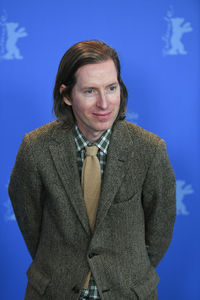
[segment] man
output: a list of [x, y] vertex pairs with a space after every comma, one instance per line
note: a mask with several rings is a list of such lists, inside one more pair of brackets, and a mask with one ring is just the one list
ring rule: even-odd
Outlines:
[[[120, 62], [114, 49], [99, 41], [86, 41], [75, 44], [67, 51], [60, 62], [54, 89], [54, 109], [57, 120], [26, 134], [20, 147], [10, 181], [9, 192], [18, 223], [33, 261], [27, 273], [28, 281], [25, 300], [51, 299], [56, 300], [90, 299], [117, 300], [140, 299], [153, 300], [157, 299], [157, 286], [159, 279], [155, 269], [167, 250], [171, 240], [175, 215], [175, 178], [166, 151], [165, 142], [154, 134], [124, 120], [126, 107], [127, 91], [120, 74]], [[89, 158], [88, 149], [97, 149], [98, 153]], [[89, 170], [90, 179], [86, 178], [86, 169]], [[93, 168], [87, 169], [89, 160]], [[101, 175], [94, 175], [101, 171]]]

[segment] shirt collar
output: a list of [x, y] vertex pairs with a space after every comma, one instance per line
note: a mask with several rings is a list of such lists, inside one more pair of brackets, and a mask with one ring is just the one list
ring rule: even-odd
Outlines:
[[75, 138], [75, 142], [77, 147], [77, 151], [79, 151], [83, 150], [86, 146], [95, 145], [105, 154], [107, 154], [108, 147], [110, 142], [111, 132], [111, 128], [105, 131], [99, 139], [99, 140], [94, 143], [89, 142], [84, 136], [76, 124], [75, 123], [75, 128], [74, 132]]

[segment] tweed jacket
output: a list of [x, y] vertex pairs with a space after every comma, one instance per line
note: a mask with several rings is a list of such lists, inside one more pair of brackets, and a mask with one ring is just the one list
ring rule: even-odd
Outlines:
[[19, 150], [9, 185], [9, 193], [15, 213], [18, 224], [33, 260], [27, 272], [28, 283], [24, 300], [77, 300], [90, 269], [92, 271], [102, 300], [156, 300], [159, 277], [155, 269], [167, 250], [171, 240], [175, 218], [175, 178], [166, 150], [165, 143], [161, 138], [131, 123], [124, 121], [117, 121], [113, 128], [102, 185], [101, 193], [94, 231], [91, 233], [81, 188], [79, 173], [76, 160], [76, 149], [73, 132], [73, 124], [69, 123], [62, 127], [59, 121], [54, 121], [25, 135]]

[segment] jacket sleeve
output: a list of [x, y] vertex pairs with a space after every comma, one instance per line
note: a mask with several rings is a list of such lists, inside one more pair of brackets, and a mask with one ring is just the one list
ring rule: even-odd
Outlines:
[[171, 241], [176, 214], [176, 186], [174, 173], [171, 166], [166, 150], [166, 146], [164, 141], [160, 140], [157, 147], [156, 151], [148, 171], [143, 187], [143, 206], [145, 218], [145, 236], [148, 253], [151, 262], [154, 267], [157, 266], [167, 250]]
[[18, 224], [22, 234], [32, 258], [34, 258], [36, 253], [38, 243], [40, 235], [40, 231], [42, 212], [42, 185], [36, 163], [35, 162], [28, 135], [25, 135], [21, 145], [18, 151], [17, 157], [11, 176], [9, 184], [9, 194], [13, 207]]

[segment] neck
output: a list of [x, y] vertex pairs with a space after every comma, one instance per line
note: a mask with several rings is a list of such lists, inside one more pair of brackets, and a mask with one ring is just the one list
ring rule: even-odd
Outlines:
[[82, 132], [82, 133], [89, 142], [93, 143], [99, 140], [99, 139], [106, 130], [105, 131], [94, 133], [90, 134], [92, 133], [86, 132]]
[[106, 130], [98, 131], [94, 132], [96, 131], [86, 131], [80, 127], [78, 125], [77, 123], [77, 125], [79, 129], [83, 135], [89, 142], [93, 143], [99, 140], [99, 139]]

